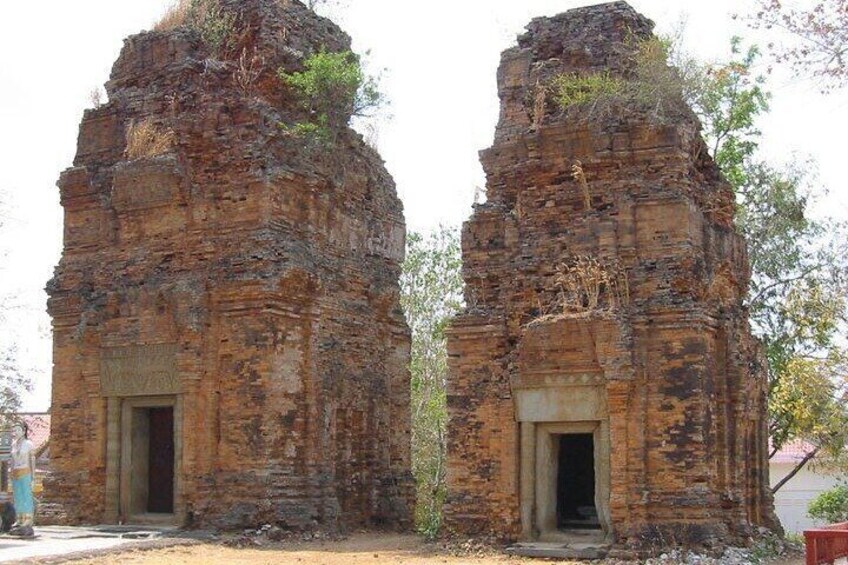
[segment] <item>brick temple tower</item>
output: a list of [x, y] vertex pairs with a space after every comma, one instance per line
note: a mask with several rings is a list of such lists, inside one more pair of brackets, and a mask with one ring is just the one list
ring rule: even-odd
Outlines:
[[[282, 127], [306, 118], [293, 92], [278, 79], [276, 70], [301, 71], [305, 58], [316, 51], [348, 51], [351, 40], [337, 27], [294, 0], [220, 0], [222, 11], [232, 26], [227, 43], [215, 50], [202, 31], [185, 27], [142, 33], [127, 39], [107, 85], [108, 103], [84, 113], [74, 165], [58, 181], [65, 213], [64, 254], [48, 289], [54, 336], [52, 475], [45, 494], [61, 521], [73, 523], [163, 523], [237, 527], [269, 523], [292, 528], [411, 524], [412, 502], [409, 444], [409, 331], [399, 305], [399, 280], [406, 226], [395, 187], [378, 154], [349, 128], [339, 132], [332, 149], [294, 136]], [[135, 157], [127, 150], [129, 129], [144, 124], [167, 149]]]
[[733, 226], [733, 193], [707, 152], [696, 117], [686, 107], [670, 120], [632, 103], [602, 113], [588, 105], [563, 109], [551, 100], [549, 85], [558, 77], [603, 73], [626, 79], [631, 76], [636, 43], [651, 38], [652, 23], [621, 1], [534, 20], [516, 46], [504, 52], [498, 76], [501, 112], [493, 146], [481, 154], [488, 181], [488, 202], [478, 206], [462, 232], [467, 309], [455, 319], [450, 334], [448, 503], [446, 521], [451, 530], [491, 533], [510, 539], [553, 541], [592, 538], [603, 546], [643, 549], [661, 545], [742, 543], [758, 526], [774, 526], [766, 453], [766, 381], [759, 345], [751, 335], [743, 301], [750, 277], [745, 243]]

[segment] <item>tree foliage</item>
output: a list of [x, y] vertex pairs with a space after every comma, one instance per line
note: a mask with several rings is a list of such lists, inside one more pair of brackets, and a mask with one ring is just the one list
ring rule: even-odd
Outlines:
[[817, 81], [824, 92], [843, 87], [848, 83], [848, 0], [816, 0], [809, 9], [798, 9], [781, 0], [757, 0], [758, 9], [751, 21], [754, 27], [770, 30], [776, 29], [786, 31], [796, 41], [786, 41], [780, 38], [769, 44], [769, 50], [776, 64], [790, 65], [797, 76], [811, 78]]
[[428, 234], [410, 233], [407, 242], [407, 252], [401, 280], [402, 304], [412, 332], [412, 448], [413, 470], [417, 485], [416, 523], [419, 531], [429, 536], [436, 536], [441, 526], [442, 507], [446, 496], [445, 477], [447, 409], [446, 401], [447, 367], [446, 328], [451, 319], [462, 307], [461, 255], [458, 230], [454, 228], [440, 227]]
[[349, 124], [351, 117], [368, 117], [384, 103], [384, 99], [379, 90], [377, 79], [364, 73], [358, 57], [350, 51], [338, 52], [321, 51], [307, 58], [304, 63], [304, 70], [292, 74], [280, 69], [278, 73], [281, 80], [295, 92], [303, 109], [308, 113], [308, 120], [295, 124], [296, 133], [318, 136], [328, 142], [339, 129]]
[[[0, 418], [16, 413], [21, 408], [21, 396], [23, 392], [31, 390], [31, 380], [21, 371], [17, 346], [13, 344], [7, 347], [0, 348]], [[4, 323], [0, 319], [0, 324]]]
[[792, 475], [816, 456], [836, 461], [845, 450], [848, 426], [845, 382], [847, 353], [840, 337], [846, 323], [846, 292], [848, 288], [848, 239], [845, 225], [834, 221], [812, 219], [809, 208], [815, 192], [809, 187], [812, 168], [810, 162], [797, 162], [779, 168], [759, 159], [757, 152], [760, 133], [755, 123], [768, 109], [769, 94], [763, 89], [763, 79], [752, 72], [760, 53], [754, 47], [743, 52], [737, 39], [732, 44], [733, 57], [730, 62], [705, 69], [702, 89], [690, 100], [704, 127], [704, 133], [713, 150], [716, 161], [737, 194], [737, 225], [747, 238], [752, 279], [748, 301], [753, 329], [765, 344], [770, 370], [770, 432], [775, 452], [791, 440], [803, 440], [813, 447]]
[[747, 176], [757, 149], [761, 132], [756, 126], [757, 117], [769, 110], [768, 103], [770, 96], [763, 88], [764, 78], [751, 74], [751, 69], [759, 55], [759, 50], [753, 46], [743, 52], [740, 38], [733, 38], [731, 45], [732, 59], [724, 64], [703, 67], [698, 89], [689, 90], [689, 99], [702, 121], [714, 158], [725, 176], [737, 191], [744, 190], [748, 181]]
[[848, 522], [848, 485], [839, 485], [828, 491], [826, 491], [817, 496], [808, 506], [808, 513], [810, 517], [831, 524]]

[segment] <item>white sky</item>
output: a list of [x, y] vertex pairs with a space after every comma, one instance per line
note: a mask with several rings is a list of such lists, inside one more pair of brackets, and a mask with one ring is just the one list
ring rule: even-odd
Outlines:
[[[89, 92], [106, 81], [124, 37], [151, 26], [171, 0], [42, 0], [41, 2], [4, 2], [0, 31], [0, 189], [7, 193], [13, 206], [10, 225], [1, 235], [0, 250], [10, 250], [0, 271], [0, 293], [13, 292], [20, 304], [0, 331], [0, 346], [14, 336], [24, 350], [25, 369], [36, 379], [35, 391], [26, 398], [26, 410], [46, 410], [49, 406], [50, 341], [43, 288], [60, 256], [62, 220], [55, 183], [61, 170], [71, 165], [83, 108], [90, 106]], [[495, 77], [500, 52], [514, 43], [514, 38], [532, 17], [557, 13], [592, 2], [573, 0], [432, 0], [425, 2], [389, 0], [351, 0], [335, 19], [353, 36], [355, 51], [371, 50], [370, 61], [374, 69], [386, 69], [382, 88], [392, 102], [388, 112], [393, 116], [380, 126], [379, 145], [405, 205], [407, 222], [411, 229], [427, 229], [441, 223], [458, 224], [469, 216], [475, 187], [485, 184], [476, 153], [491, 144], [498, 111]], [[818, 210], [848, 219], [848, 196], [843, 185], [845, 146], [840, 135], [848, 125], [848, 96], [843, 92], [821, 97], [812, 85], [775, 76], [769, 85], [774, 94], [771, 115], [762, 122], [764, 155], [783, 162], [797, 151], [818, 161], [821, 182], [831, 194]], [[750, 0], [632, 0], [630, 4], [657, 23], [659, 32], [669, 32], [685, 20], [687, 49], [705, 59], [725, 57], [730, 36], [756, 37], [742, 22], [731, 19], [733, 11], [745, 12]]]

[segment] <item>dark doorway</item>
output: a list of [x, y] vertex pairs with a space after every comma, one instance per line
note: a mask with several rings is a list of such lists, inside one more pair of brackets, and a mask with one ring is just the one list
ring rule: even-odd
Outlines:
[[150, 513], [173, 513], [174, 505], [174, 428], [173, 407], [148, 408], [149, 416], [148, 488], [148, 497], [146, 511]]
[[595, 502], [595, 479], [594, 438], [593, 434], [568, 434], [559, 436], [559, 446], [557, 484], [557, 526], [561, 529], [601, 529]]

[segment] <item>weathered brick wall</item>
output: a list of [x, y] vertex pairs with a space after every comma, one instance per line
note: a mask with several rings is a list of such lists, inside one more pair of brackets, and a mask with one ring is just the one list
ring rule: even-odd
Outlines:
[[[467, 311], [456, 319], [450, 332], [448, 528], [463, 532], [490, 532], [513, 540], [521, 535], [520, 441], [516, 410], [516, 387], [550, 387], [557, 379], [584, 388], [601, 381], [608, 411], [611, 535], [616, 544], [642, 548], [671, 543], [741, 543], [758, 526], [774, 527], [765, 453], [765, 380], [759, 346], [751, 336], [743, 300], [750, 277], [745, 244], [732, 225], [732, 191], [707, 154], [696, 118], [686, 109], [669, 121], [633, 106], [600, 117], [582, 109], [561, 110], [549, 99], [541, 106], [537, 89], [559, 73], [607, 72], [624, 77], [631, 67], [634, 41], [651, 36], [652, 23], [618, 1], [533, 21], [515, 47], [504, 52], [498, 78], [502, 112], [493, 146], [481, 154], [487, 177], [487, 203], [478, 206], [462, 232]], [[629, 299], [612, 310], [565, 314], [559, 301], [558, 268], [581, 255], [622, 268], [629, 288]], [[585, 172], [592, 205], [587, 210], [580, 184], [572, 178], [572, 167], [579, 159]]]
[[[65, 215], [64, 253], [48, 289], [54, 328], [52, 474], [46, 497], [63, 507], [70, 523], [114, 520], [116, 489], [107, 472], [120, 456], [109, 423], [119, 416], [119, 404], [103, 396], [101, 368], [104, 351], [164, 344], [173, 348], [173, 362], [182, 418], [176, 425], [183, 440], [177, 510], [188, 523], [229, 527], [266, 523], [295, 527], [357, 526], [382, 522], [405, 528], [411, 520], [412, 490], [409, 454], [409, 332], [399, 305], [399, 278], [404, 249], [405, 226], [401, 202], [378, 154], [350, 129], [342, 131], [332, 152], [286, 135], [279, 124], [303, 119], [302, 111], [276, 75], [277, 69], [300, 70], [305, 57], [321, 49], [348, 50], [351, 40], [338, 28], [295, 1], [227, 0], [224, 7], [238, 16], [236, 45], [217, 62], [195, 31], [145, 32], [127, 39], [107, 85], [109, 102], [83, 116], [75, 165], [63, 173], [59, 183]], [[127, 127], [146, 118], [175, 133], [176, 147], [164, 156], [131, 160], [125, 156]], [[233, 77], [241, 50], [262, 59], [263, 72], [247, 91]]]

